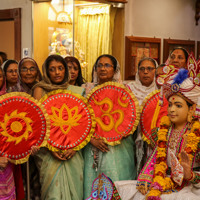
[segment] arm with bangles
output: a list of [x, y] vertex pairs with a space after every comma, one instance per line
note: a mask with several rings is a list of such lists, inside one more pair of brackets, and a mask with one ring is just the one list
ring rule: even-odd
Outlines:
[[[199, 189], [200, 189], [200, 171], [198, 171], [192, 170], [191, 175], [190, 183], [192, 183], [194, 187], [195, 187]], [[198, 168], [200, 167], [200, 144], [198, 144], [198, 153], [197, 153], [195, 158], [196, 164], [197, 162], [199, 167]]]
[[184, 170], [184, 179], [188, 181], [192, 184], [195, 185], [193, 186], [200, 189], [200, 172], [195, 171], [191, 168], [191, 164], [189, 158], [189, 157], [186, 152], [182, 151], [181, 154], [181, 160], [180, 164], [181, 164]]

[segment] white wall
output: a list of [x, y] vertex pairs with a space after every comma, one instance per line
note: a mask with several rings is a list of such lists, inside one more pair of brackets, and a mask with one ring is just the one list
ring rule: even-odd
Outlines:
[[[150, 37], [155, 37], [163, 39], [168, 39], [168, 38], [172, 39], [195, 40], [200, 40], [200, 20], [198, 26], [196, 26], [195, 15], [195, 4], [196, 0], [128, 0], [125, 9], [125, 35], [128, 36], [135, 35], [133, 36]], [[161, 59], [162, 61], [163, 49], [163, 42], [162, 40], [161, 53]]]
[[[21, 8], [22, 9], [21, 12], [22, 19], [21, 22], [21, 37], [22, 41], [21, 46], [22, 44], [22, 49], [25, 48], [30, 48], [31, 50], [32, 44], [32, 1], [30, 0], [0, 0], [0, 10], [17, 8]], [[21, 55], [23, 55], [22, 53], [21, 51]]]
[[[196, 0], [128, 0], [125, 9], [125, 35], [128, 36], [132, 35], [136, 36], [147, 37], [157, 37], [162, 39], [166, 38], [177, 39], [181, 39], [188, 40], [186, 39], [196, 40], [200, 40], [200, 20], [198, 26], [195, 25], [195, 4]], [[32, 0], [0, 0], [0, 9], [22, 8], [22, 48], [30, 48], [31, 50], [32, 44]], [[162, 55], [163, 43], [161, 49], [161, 61], [162, 59]]]

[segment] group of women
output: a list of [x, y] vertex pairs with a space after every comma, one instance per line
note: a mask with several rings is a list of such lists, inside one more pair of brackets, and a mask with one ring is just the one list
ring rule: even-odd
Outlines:
[[[50, 151], [46, 148], [41, 148], [34, 156], [36, 164], [40, 174], [41, 194], [41, 199], [47, 199], [80, 200], [88, 198], [92, 191], [92, 183], [97, 176], [102, 172], [112, 179], [123, 196], [123, 191], [126, 191], [120, 181], [125, 180], [135, 180], [143, 165], [144, 165], [143, 158], [148, 156], [148, 151], [146, 155], [144, 149], [145, 148], [149, 149], [149, 154], [154, 150], [149, 147], [145, 147], [142, 140], [140, 126], [134, 134], [122, 139], [120, 145], [111, 146], [106, 144], [104, 140], [92, 137], [89, 144], [80, 151], [69, 150], [64, 153]], [[30, 58], [24, 58], [18, 63], [13, 60], [7, 60], [2, 65], [0, 75], [0, 94], [16, 91], [25, 92], [31, 94], [36, 99], [41, 99], [46, 93], [60, 89], [68, 89], [75, 93], [86, 96], [95, 86], [100, 85], [106, 82], [110, 81], [122, 83], [119, 64], [113, 56], [105, 54], [98, 57], [94, 65], [92, 83], [85, 83], [81, 73], [81, 69], [79, 61], [73, 57], [66, 57], [65, 59], [58, 55], [50, 55], [45, 61], [42, 67], [43, 75], [42, 77], [36, 62]], [[153, 58], [144, 58], [139, 63], [135, 81], [128, 84], [127, 86], [137, 98], [140, 105], [148, 94], [157, 89], [155, 78], [157, 63]], [[179, 68], [186, 68], [188, 53], [182, 48], [177, 48], [172, 51], [169, 58], [168, 63]], [[183, 178], [193, 180], [197, 175], [191, 169], [186, 161], [185, 166], [182, 160], [182, 164], [185, 171]], [[0, 173], [3, 173], [9, 165], [9, 159], [2, 157], [0, 160]], [[175, 117], [172, 113], [170, 119], [174, 126], [174, 130], [178, 129], [177, 134], [180, 134], [178, 123], [174, 118], [180, 118], [180, 114]], [[2, 193], [0, 188], [0, 197], [5, 195], [7, 199], [14, 199], [18, 192], [14, 193]], [[169, 96], [169, 112], [171, 112], [172, 107], [178, 103], [174, 100], [178, 97], [173, 97]], [[132, 199], [143, 199], [145, 196], [139, 197], [134, 193]], [[175, 139], [180, 136], [174, 136], [174, 145], [179, 142]], [[185, 103], [188, 96], [184, 94], [187, 98], [179, 97]], [[20, 197], [16, 197], [16, 199], [23, 199], [23, 195]], [[183, 124], [187, 123], [186, 118], [182, 122]], [[193, 178], [190, 177], [189, 173], [193, 173]], [[141, 193], [145, 194], [144, 190], [140, 189]], [[135, 153], [135, 142], [137, 147]], [[126, 196], [121, 198], [126, 200]], [[188, 104], [186, 102], [185, 109]], [[102, 163], [98, 163], [100, 159]]]

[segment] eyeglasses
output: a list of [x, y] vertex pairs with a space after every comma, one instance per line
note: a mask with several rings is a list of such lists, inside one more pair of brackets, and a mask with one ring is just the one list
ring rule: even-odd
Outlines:
[[15, 70], [10, 69], [12, 70], [7, 70], [7, 73], [12, 73], [10, 74], [17, 73], [19, 71], [17, 69]]
[[106, 64], [99, 63], [97, 66], [97, 68], [98, 68], [102, 69], [100, 68], [105, 67], [107, 69], [112, 67], [114, 66], [108, 63], [104, 63]]
[[141, 67], [140, 66], [139, 71], [144, 72], [145, 72], [145, 69], [147, 72], [151, 72], [155, 69], [157, 68], [149, 67]]
[[37, 71], [37, 68], [35, 67], [28, 68], [24, 67], [23, 68], [22, 67], [20, 71], [25, 73], [29, 72], [27, 71], [33, 72]]

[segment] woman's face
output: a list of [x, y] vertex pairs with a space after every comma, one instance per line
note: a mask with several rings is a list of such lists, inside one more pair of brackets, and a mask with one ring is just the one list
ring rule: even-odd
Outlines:
[[24, 82], [24, 83], [29, 85], [30, 83], [30, 85], [34, 83], [36, 81], [38, 72], [37, 69], [37, 67], [33, 62], [29, 61], [25, 61], [20, 69], [20, 74], [22, 82]]
[[9, 85], [13, 86], [13, 85], [17, 84], [18, 78], [18, 72], [17, 74], [18, 65], [15, 63], [13, 63], [9, 65], [6, 72], [6, 80], [8, 84]]
[[182, 68], [186, 68], [187, 62], [186, 57], [185, 59], [185, 55], [183, 51], [184, 50], [179, 49], [175, 49], [177, 50], [174, 50], [170, 56], [169, 60], [169, 64], [176, 66], [174, 67]]
[[63, 64], [61, 62], [53, 60], [53, 61], [50, 62], [48, 70], [49, 74], [49, 77], [52, 83], [57, 84], [59, 84], [64, 80], [65, 76], [65, 68]]
[[3, 71], [1, 69], [0, 72], [0, 88], [2, 88], [4, 79], [3, 75]]
[[96, 71], [97, 69], [97, 74], [99, 81], [100, 84], [104, 83], [108, 81], [112, 81], [114, 74], [115, 70], [114, 72], [114, 67], [112, 62], [110, 58], [106, 57], [101, 57], [98, 62], [97, 64]]
[[151, 85], [154, 79], [155, 75], [155, 69], [156, 69], [154, 65], [151, 61], [147, 60], [144, 60], [140, 65], [138, 69], [138, 73], [140, 81], [142, 84], [143, 85], [147, 87]]
[[184, 99], [177, 95], [174, 95], [170, 97], [168, 101], [169, 101], [168, 110], [168, 115], [171, 121], [171, 122], [175, 124], [175, 126], [183, 126], [187, 122], [187, 118], [189, 113], [189, 108], [186, 101]]
[[67, 65], [69, 70], [70, 76], [70, 84], [75, 85], [76, 81], [76, 80], [78, 77], [79, 69], [78, 65], [74, 62], [68, 62]]

